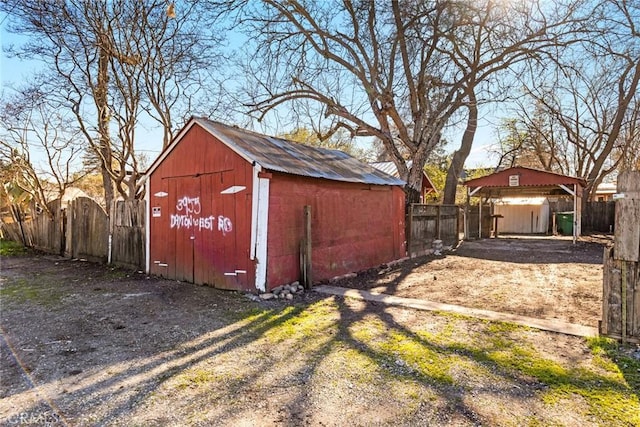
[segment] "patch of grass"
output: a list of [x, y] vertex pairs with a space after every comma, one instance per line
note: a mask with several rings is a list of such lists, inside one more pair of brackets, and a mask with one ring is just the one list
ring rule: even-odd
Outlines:
[[0, 240], [0, 256], [18, 256], [27, 254], [28, 252], [27, 248], [23, 246], [23, 244], [17, 242], [5, 240]]
[[582, 397], [589, 407], [589, 414], [596, 417], [604, 422], [614, 425], [623, 424], [640, 425], [640, 403], [625, 380], [622, 375], [614, 376], [604, 376], [584, 368], [567, 368], [555, 362], [541, 357], [532, 350], [521, 346], [514, 345], [510, 350], [504, 350], [490, 353], [490, 359], [501, 367], [523, 374], [547, 385], [549, 389], [542, 395], [543, 401], [550, 404], [555, 403], [560, 399], [569, 397], [573, 395]]
[[298, 341], [302, 344], [305, 342], [312, 344], [314, 340], [322, 340], [328, 336], [333, 336], [338, 331], [337, 320], [337, 311], [335, 303], [326, 300], [322, 300], [308, 306], [304, 309], [288, 307], [281, 311], [280, 315], [284, 317], [282, 322], [278, 323], [277, 327], [269, 329], [265, 334], [266, 339], [273, 343], [279, 343], [287, 340]]
[[215, 383], [223, 382], [229, 379], [229, 377], [204, 367], [198, 367], [186, 371], [174, 377], [175, 387], [180, 390], [188, 388], [197, 388], [209, 385]]
[[[306, 305], [266, 309], [256, 307], [236, 313], [248, 338], [267, 345], [270, 350], [261, 355], [267, 360], [273, 356], [270, 351], [277, 351], [276, 363], [282, 353], [296, 352], [295, 362], [314, 367], [311, 371], [330, 372], [322, 387], [344, 387], [346, 380], [375, 399], [389, 399], [400, 402], [409, 414], [427, 400], [436, 400], [442, 390], [466, 388], [465, 380], [455, 381], [461, 371], [463, 378], [471, 380], [469, 390], [473, 389], [475, 381], [536, 385], [533, 399], [555, 408], [568, 407], [578, 415], [601, 425], [640, 425], [640, 403], [637, 395], [639, 363], [620, 352], [614, 342], [606, 340], [589, 340], [588, 345], [594, 356], [592, 362], [578, 368], [568, 364], [549, 359], [541, 355], [521, 332], [530, 329], [513, 324], [472, 320], [465, 317], [447, 316], [438, 330], [413, 330], [386, 322], [380, 317], [370, 313], [350, 322], [341, 314], [339, 305], [330, 298]], [[211, 365], [207, 367], [194, 367], [173, 378], [176, 389], [213, 389], [225, 383], [228, 390], [242, 390], [245, 386], [243, 380]], [[537, 414], [518, 421], [529, 426], [550, 425], [555, 422]], [[468, 333], [465, 322], [473, 322], [479, 327]], [[433, 393], [426, 398], [425, 392]]]
[[12, 301], [18, 303], [23, 303], [28, 302], [50, 307], [59, 303], [63, 297], [63, 293], [52, 287], [48, 287], [44, 288], [25, 279], [17, 279], [4, 284], [0, 289], [0, 299], [7, 301]]
[[[612, 348], [610, 341], [593, 340], [588, 343], [593, 353], [603, 359], [595, 366], [606, 366], [607, 375], [602, 375], [590, 369], [566, 367], [554, 361], [541, 357], [526, 341], [520, 340], [516, 341], [506, 335], [521, 327], [507, 324], [503, 326], [492, 322], [483, 332], [479, 333], [473, 344], [454, 343], [453, 348], [480, 363], [502, 370], [507, 374], [526, 381], [534, 380], [547, 386], [547, 390], [541, 394], [542, 401], [550, 405], [555, 405], [565, 399], [575, 396], [583, 399], [588, 407], [588, 415], [595, 417], [603, 424], [616, 425], [640, 425], [640, 401], [633, 391], [637, 384], [637, 379], [639, 364], [621, 356]], [[618, 367], [623, 359], [622, 367], [626, 367], [627, 377], [620, 370], [616, 376], [609, 357], [618, 357]], [[536, 420], [531, 420], [535, 426]]]
[[616, 341], [608, 338], [599, 337], [588, 339], [588, 345], [595, 357], [600, 359], [599, 365], [616, 376], [620, 380], [624, 379], [630, 388], [636, 395], [640, 395], [640, 361], [625, 354]]
[[[426, 339], [417, 334], [412, 336], [405, 332], [393, 329], [387, 330], [384, 323], [380, 320], [360, 322], [351, 326], [350, 331], [353, 338], [363, 343], [367, 343], [368, 349], [367, 354], [379, 363], [393, 367], [393, 371], [405, 375], [413, 376], [425, 380], [442, 384], [452, 384], [453, 380], [448, 371], [455, 361], [456, 355], [441, 352]], [[439, 339], [437, 334], [425, 333], [434, 340]], [[447, 335], [449, 331], [445, 330], [443, 334]]]
[[402, 362], [415, 370], [422, 376], [444, 384], [453, 384], [453, 379], [449, 374], [450, 365], [455, 362], [455, 357], [438, 351], [426, 343], [409, 336], [402, 332], [394, 331], [389, 334], [389, 339], [385, 342], [380, 344], [380, 350], [390, 358], [397, 357], [394, 363]]

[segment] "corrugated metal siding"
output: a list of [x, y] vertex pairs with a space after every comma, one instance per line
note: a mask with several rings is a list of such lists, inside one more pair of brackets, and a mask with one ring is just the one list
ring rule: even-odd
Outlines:
[[404, 222], [404, 193], [400, 187], [386, 187], [323, 181], [274, 173], [270, 189], [268, 284], [269, 288], [296, 280], [300, 277], [299, 260], [299, 247], [303, 234], [303, 207], [310, 204], [312, 214], [313, 280], [323, 280], [347, 273], [361, 270], [403, 257], [405, 253]]
[[[370, 164], [371, 166], [385, 173], [394, 177], [399, 178], [399, 172], [396, 166], [393, 162], [375, 162]], [[435, 187], [426, 173], [427, 172], [423, 172], [422, 183], [422, 189], [421, 194], [424, 198], [428, 194], [432, 192], [436, 192]], [[410, 169], [412, 165], [412, 161], [410, 159], [407, 163], [407, 167]]]
[[579, 178], [568, 176], [522, 167], [515, 167], [509, 169], [503, 170], [487, 176], [466, 181], [465, 184], [468, 187], [509, 187], [509, 177], [515, 175], [519, 175], [519, 187], [534, 186], [557, 185], [561, 184], [568, 185], [578, 184], [584, 186], [584, 182]]
[[197, 123], [248, 160], [253, 161], [268, 170], [303, 176], [350, 182], [355, 182], [379, 185], [404, 185], [403, 181], [386, 174], [356, 159], [341, 151], [308, 146], [273, 137], [262, 135], [202, 118], [194, 118]]

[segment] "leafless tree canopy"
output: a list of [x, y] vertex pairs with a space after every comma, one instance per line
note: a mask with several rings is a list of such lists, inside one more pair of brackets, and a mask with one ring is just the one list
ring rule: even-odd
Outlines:
[[[168, 144], [176, 127], [193, 111], [192, 101], [215, 85], [207, 70], [215, 60], [214, 53], [217, 40], [213, 35], [213, 28], [207, 24], [207, 10], [198, 3], [181, 2], [168, 13], [166, 1], [154, 0], [127, 1], [72, 0], [61, 2], [45, 0], [9, 0], [1, 6], [11, 17], [12, 31], [29, 37], [28, 42], [13, 51], [17, 55], [43, 60], [50, 71], [46, 91], [76, 116], [78, 126], [100, 163], [108, 208], [113, 197], [135, 198], [141, 195], [140, 179], [141, 173], [134, 145], [141, 118], [146, 115], [160, 124], [164, 131], [164, 147]], [[207, 79], [210, 85], [202, 84]]]
[[[407, 183], [408, 202], [417, 201], [423, 168], [430, 155], [441, 146], [443, 132], [454, 124], [465, 128], [448, 168], [443, 202], [454, 202], [456, 185], [472, 146], [482, 109], [487, 103], [521, 102], [512, 136], [527, 134], [525, 140], [510, 140], [511, 161], [539, 161], [543, 167], [586, 177], [592, 187], [616, 166], [637, 164], [638, 84], [640, 78], [639, 3], [626, 0], [538, 0], [516, 1], [476, 0], [322, 0], [206, 0], [195, 2], [156, 0], [73, 0], [54, 2], [47, 0], [7, 0], [0, 7], [9, 14], [12, 30], [28, 37], [29, 42], [13, 50], [14, 54], [43, 60], [51, 71], [40, 87], [58, 105], [71, 111], [101, 170], [107, 203], [118, 195], [127, 198], [141, 197], [141, 168], [134, 147], [143, 118], [155, 120], [164, 130], [164, 147], [188, 114], [210, 114], [214, 103], [239, 100], [254, 119], [272, 119], [274, 111], [293, 120], [290, 129], [311, 128], [323, 141], [345, 132], [352, 138], [370, 138], [380, 143]], [[243, 68], [233, 68], [216, 53], [225, 29], [232, 35], [242, 32], [247, 38], [243, 46], [235, 46], [234, 58]], [[237, 89], [242, 96], [224, 99], [213, 94], [220, 84], [215, 74], [229, 66], [236, 79], [225, 87], [228, 96]], [[406, 165], [407, 157], [413, 160], [411, 170]]]
[[523, 76], [524, 96], [514, 113], [517, 118], [513, 123], [519, 134], [525, 136], [524, 144], [516, 151], [521, 159], [524, 152], [535, 153], [539, 167], [577, 176], [587, 179], [586, 197], [608, 175], [619, 168], [637, 168], [638, 150], [637, 140], [640, 130], [640, 31], [640, 4], [636, 2], [614, 1], [602, 1], [596, 6], [589, 30], [574, 44], [562, 51], [554, 61], [532, 68], [532, 73]]
[[[455, 183], [470, 149], [476, 125], [478, 104], [490, 100], [488, 90], [506, 70], [530, 61], [538, 61], [570, 42], [570, 36], [583, 23], [577, 1], [537, 2], [450, 1], [421, 1], [403, 0], [391, 2], [361, 1], [288, 1], [266, 0], [261, 2], [245, 1], [224, 2], [235, 14], [235, 23], [255, 37], [257, 49], [248, 64], [250, 74], [257, 77], [249, 92], [248, 104], [259, 117], [284, 104], [313, 100], [334, 129], [343, 128], [357, 136], [373, 136], [381, 141], [408, 184], [410, 197], [415, 195], [426, 159], [439, 142], [444, 128], [449, 125], [456, 114], [466, 115], [468, 123], [464, 141], [452, 165], [452, 176]], [[414, 161], [412, 170], [408, 170], [398, 144], [402, 146]]]
[[[66, 190], [82, 177], [83, 173], [78, 173], [80, 159], [84, 151], [81, 134], [74, 125], [72, 117], [66, 116], [46, 101], [46, 97], [38, 87], [27, 87], [5, 101], [0, 107], [0, 162], [3, 166], [2, 171], [3, 193], [9, 202], [24, 195], [23, 200], [34, 201], [51, 215], [46, 202], [62, 197]], [[32, 158], [39, 153], [41, 160], [37, 161]]]

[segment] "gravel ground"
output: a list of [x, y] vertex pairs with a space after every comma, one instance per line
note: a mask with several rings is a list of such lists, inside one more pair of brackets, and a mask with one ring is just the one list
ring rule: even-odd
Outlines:
[[[635, 348], [620, 350], [605, 341], [592, 341], [503, 324], [324, 296], [312, 292], [296, 296], [293, 302], [261, 301], [236, 293], [149, 277], [141, 273], [35, 254], [1, 259], [0, 306], [0, 425], [141, 425], [252, 425], [276, 426], [411, 425], [508, 426], [531, 425], [640, 425], [640, 364], [631, 356]], [[417, 270], [449, 256], [414, 266]]]

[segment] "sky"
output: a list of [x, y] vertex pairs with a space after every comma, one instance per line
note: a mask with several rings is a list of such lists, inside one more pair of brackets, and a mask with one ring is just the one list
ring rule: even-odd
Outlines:
[[[3, 98], [10, 95], [13, 88], [19, 87], [35, 71], [47, 66], [41, 62], [34, 60], [23, 60], [9, 57], [5, 51], [6, 47], [13, 44], [20, 44], [21, 37], [8, 32], [6, 15], [0, 13], [0, 43], [2, 47], [0, 54], [0, 93]], [[495, 166], [496, 158], [490, 154], [491, 147], [495, 144], [496, 136], [493, 123], [497, 123], [499, 119], [492, 115], [481, 117], [471, 153], [464, 165], [468, 168], [486, 167]], [[150, 164], [160, 153], [162, 146], [162, 130], [153, 123], [147, 120], [137, 132], [136, 150], [147, 155]], [[458, 146], [464, 128], [459, 126], [447, 130], [444, 136], [451, 142], [446, 151], [451, 152]]]

